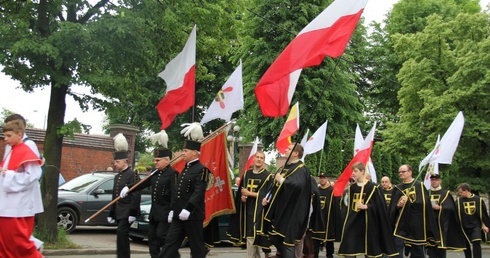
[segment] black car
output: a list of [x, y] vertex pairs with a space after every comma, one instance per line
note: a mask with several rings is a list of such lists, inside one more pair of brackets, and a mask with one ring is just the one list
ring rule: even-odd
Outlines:
[[[66, 232], [71, 232], [75, 229], [77, 225], [98, 226], [115, 226], [115, 224], [111, 224], [107, 222], [107, 218], [110, 208], [105, 209], [103, 212], [86, 223], [85, 220], [109, 203], [112, 199], [112, 192], [114, 181], [115, 172], [103, 171], [100, 171], [82, 175], [64, 183], [58, 189], [57, 220], [58, 227], [62, 227]], [[149, 188], [142, 190], [142, 201], [151, 200]], [[142, 179], [146, 175], [141, 175]]]

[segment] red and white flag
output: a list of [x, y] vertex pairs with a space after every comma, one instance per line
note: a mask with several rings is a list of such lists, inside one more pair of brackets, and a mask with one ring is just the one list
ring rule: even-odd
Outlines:
[[260, 80], [255, 89], [255, 94], [262, 112], [263, 116], [275, 117], [284, 116], [289, 108], [299, 77], [303, 68], [319, 65], [327, 55], [335, 59], [342, 55], [357, 25], [366, 4], [368, 0], [336, 0], [330, 5], [311, 22], [296, 36], [268, 69]]
[[323, 149], [325, 141], [328, 120], [318, 128], [315, 132], [307, 141], [303, 147], [304, 147], [304, 156], [308, 155], [309, 154], [315, 153]]
[[[357, 152], [358, 152], [364, 141], [364, 138], [360, 129], [359, 125], [357, 123], [356, 128], [355, 138], [354, 147], [354, 157]], [[372, 161], [371, 157], [369, 157], [369, 159], [366, 165], [367, 171], [371, 177], [371, 181], [375, 183], [377, 183], [377, 177], [373, 162]]]
[[244, 173], [246, 171], [251, 167], [254, 162], [254, 158], [256, 153], [258, 149], [258, 145], [259, 139], [257, 136], [254, 142], [248, 158], [246, 163], [244, 167], [244, 171], [243, 170], [240, 174], [240, 178]]
[[376, 128], [376, 122], [369, 133], [366, 137], [363, 143], [360, 147], [358, 151], [353, 158], [349, 163], [340, 176], [334, 186], [334, 196], [341, 196], [348, 182], [352, 175], [352, 165], [357, 162], [362, 162], [363, 164], [367, 164], [371, 153], [374, 141], [374, 136]]
[[167, 86], [165, 96], [160, 101], [156, 107], [162, 123], [161, 128], [163, 130], [167, 128], [173, 121], [177, 115], [186, 111], [194, 105], [195, 97], [195, 71], [196, 67], [195, 63], [196, 49], [196, 27], [195, 25], [182, 51], [172, 60], [166, 65], [165, 70], [157, 75], [166, 81]]
[[240, 59], [240, 64], [235, 70], [222, 87], [213, 101], [206, 111], [206, 112], [201, 121], [201, 124], [205, 125], [204, 124], [210, 121], [218, 118], [222, 119], [226, 121], [230, 121], [233, 113], [238, 110], [243, 109], [244, 103], [243, 93], [242, 72], [242, 63]]
[[291, 138], [292, 135], [298, 131], [299, 127], [299, 102], [297, 102], [291, 109], [285, 124], [280, 134], [276, 143], [276, 149], [277, 147], [279, 153], [284, 154], [288, 146], [292, 143]]

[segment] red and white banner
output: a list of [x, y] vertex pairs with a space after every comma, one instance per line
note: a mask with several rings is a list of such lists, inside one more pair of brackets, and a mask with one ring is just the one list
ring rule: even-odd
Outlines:
[[260, 80], [255, 89], [255, 94], [262, 112], [263, 116], [275, 117], [284, 116], [287, 112], [291, 102], [298, 81], [303, 68], [319, 65], [323, 61], [326, 56], [336, 58], [342, 55], [357, 25], [366, 4], [368, 0], [335, 0], [297, 35], [283, 51], [268, 69]]
[[161, 72], [158, 76], [165, 80], [167, 85], [166, 91], [166, 95], [161, 99], [156, 108], [162, 123], [161, 128], [163, 130], [167, 128], [173, 121], [177, 115], [183, 113], [194, 105], [195, 97], [195, 71], [196, 67], [195, 63], [196, 49], [196, 27], [195, 25], [186, 43], [184, 49], [172, 60], [166, 65], [165, 70]]

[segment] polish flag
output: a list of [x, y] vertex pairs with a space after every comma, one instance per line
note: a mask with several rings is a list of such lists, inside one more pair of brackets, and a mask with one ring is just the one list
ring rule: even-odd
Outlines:
[[299, 128], [299, 102], [297, 102], [291, 109], [286, 122], [280, 134], [276, 143], [276, 147], [281, 154], [285, 154], [285, 152], [288, 146], [292, 143], [291, 138], [291, 137]]
[[222, 119], [226, 121], [230, 121], [233, 113], [236, 111], [243, 109], [244, 103], [243, 91], [242, 74], [242, 64], [241, 59], [239, 65], [228, 79], [219, 92], [211, 104], [208, 108], [200, 123], [204, 125], [206, 123], [213, 120], [218, 118]]
[[[359, 125], [357, 123], [356, 129], [354, 147], [354, 157], [357, 152], [358, 152], [364, 141], [364, 138], [360, 129]], [[367, 172], [370, 174], [372, 182], [377, 183], [377, 177], [373, 162], [372, 161], [371, 157], [369, 157], [369, 159], [366, 165], [367, 169]]]
[[372, 149], [374, 141], [374, 136], [376, 128], [376, 122], [369, 133], [366, 137], [363, 143], [360, 147], [359, 150], [352, 159], [342, 173], [334, 185], [334, 190], [333, 194], [338, 197], [342, 195], [346, 187], [347, 183], [352, 175], [352, 165], [357, 162], [361, 162], [366, 165], [368, 162]]
[[177, 115], [187, 111], [190, 107], [194, 105], [195, 97], [195, 74], [196, 38], [196, 27], [195, 25], [186, 43], [184, 49], [172, 60], [166, 65], [165, 70], [157, 75], [166, 81], [167, 86], [166, 91], [166, 95], [161, 99], [156, 108], [160, 117], [162, 123], [161, 128], [163, 130], [167, 128], [173, 121]]
[[336, 0], [330, 5], [302, 30], [290, 43], [269, 68], [261, 78], [255, 89], [255, 94], [262, 112], [264, 116], [274, 117], [285, 116], [289, 107], [300, 75], [303, 68], [319, 65], [327, 55], [335, 59], [342, 55], [357, 25], [366, 4], [368, 0]]
[[246, 170], [247, 171], [250, 167], [251, 167], [254, 162], [254, 158], [256, 153], [258, 149], [258, 145], [259, 139], [257, 136], [256, 138], [253, 145], [246, 163], [244, 167], [244, 171], [241, 173], [240, 174], [240, 179]]

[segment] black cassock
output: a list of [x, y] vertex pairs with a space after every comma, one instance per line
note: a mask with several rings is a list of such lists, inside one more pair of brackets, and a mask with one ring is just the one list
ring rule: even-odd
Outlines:
[[301, 161], [295, 163], [285, 165], [281, 172], [286, 180], [281, 184], [276, 184], [272, 193], [272, 198], [264, 218], [266, 221], [270, 222], [271, 227], [269, 230], [269, 235], [278, 235], [284, 238], [283, 244], [289, 246], [294, 246], [296, 241], [300, 241], [305, 233], [308, 226], [308, 220], [310, 209], [312, 191], [311, 186], [311, 177], [308, 170]]
[[490, 220], [485, 203], [481, 197], [473, 194], [470, 198], [463, 197], [457, 198], [457, 205], [458, 215], [461, 223], [464, 230], [464, 233], [469, 242], [480, 240], [485, 243], [489, 240], [487, 235], [482, 230], [482, 223], [488, 227], [490, 224]]
[[442, 208], [439, 210], [434, 210], [434, 215], [436, 219], [439, 231], [441, 235], [441, 241], [437, 248], [441, 248], [451, 250], [461, 250], [466, 248], [466, 244], [464, 236], [458, 216], [456, 206], [453, 198], [448, 190], [439, 190], [429, 190], [431, 201], [440, 206]]
[[[364, 255], [378, 257], [384, 254], [388, 256], [393, 256], [397, 254], [392, 229], [387, 223], [387, 217], [385, 201], [377, 186], [371, 182], [367, 182], [363, 188], [357, 184], [351, 185], [348, 190], [349, 200], [347, 211], [343, 227], [341, 241], [338, 253], [341, 256], [349, 256]], [[368, 210], [359, 210], [356, 205], [360, 200], [368, 206]]]
[[320, 213], [323, 220], [323, 232], [313, 232], [313, 238], [324, 242], [327, 241], [335, 241], [335, 229], [334, 225], [337, 223], [336, 220], [340, 215], [335, 214], [341, 212], [335, 208], [339, 207], [334, 205], [333, 190], [333, 186], [330, 186], [323, 188], [320, 186], [318, 186], [319, 191], [320, 207]]
[[246, 243], [246, 237], [255, 237], [254, 222], [254, 218], [257, 198], [248, 197], [246, 202], [241, 201], [242, 194], [240, 189], [245, 188], [251, 192], [257, 193], [261, 190], [270, 174], [267, 170], [261, 169], [255, 172], [251, 169], [245, 172], [242, 178], [237, 192], [235, 198], [236, 213], [230, 216], [230, 223], [228, 229], [228, 234], [232, 242], [237, 245], [241, 245]]
[[[394, 230], [394, 235], [404, 240], [406, 243], [414, 245], [424, 245], [429, 244], [434, 245], [439, 244], [440, 238], [430, 200], [429, 194], [423, 183], [423, 182], [417, 180], [412, 183], [401, 183], [395, 186], [392, 193], [390, 205], [388, 209], [389, 221]], [[400, 208], [396, 207], [402, 195], [406, 195], [408, 198], [404, 206]]]

